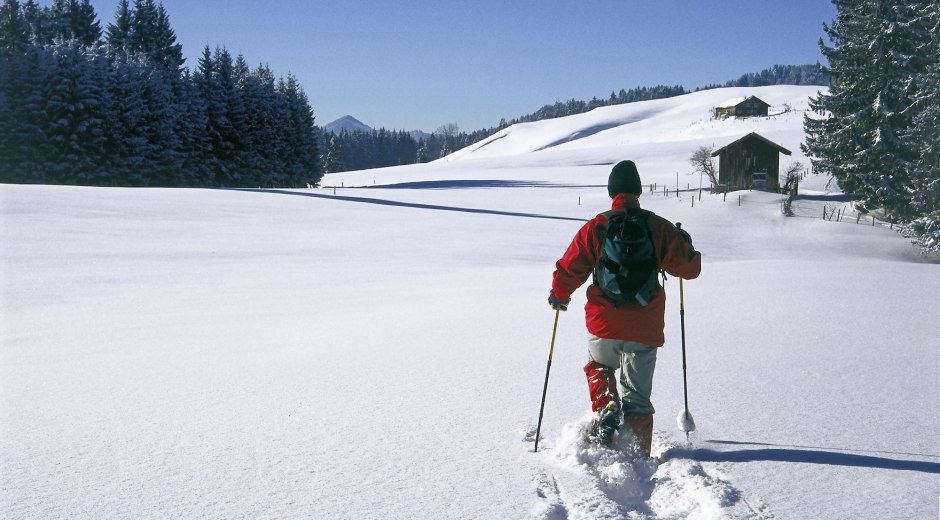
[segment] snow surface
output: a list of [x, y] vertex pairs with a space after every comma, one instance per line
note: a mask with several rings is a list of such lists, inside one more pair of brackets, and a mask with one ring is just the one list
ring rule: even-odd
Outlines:
[[[213, 190], [0, 186], [0, 518], [651, 518], [909, 519], [938, 517], [940, 389], [940, 269], [920, 259], [906, 240], [880, 223], [861, 219], [822, 176], [807, 176], [794, 218], [781, 215], [781, 196], [757, 191], [698, 196], [687, 160], [696, 147], [757, 132], [795, 152], [781, 161], [798, 160], [805, 103], [815, 87], [766, 87], [707, 91], [676, 98], [600, 109], [578, 116], [511, 127], [487, 141], [432, 164], [328, 175], [320, 190]], [[545, 302], [553, 266], [582, 222], [609, 207], [605, 184], [612, 162], [634, 159], [645, 182], [682, 188], [679, 194], [645, 193], [640, 203], [689, 230], [703, 255], [703, 276], [685, 284], [690, 409], [697, 427], [689, 445], [673, 420], [683, 406], [677, 282], [668, 281], [667, 343], [660, 352], [653, 399], [658, 410], [652, 462], [636, 462], [628, 452], [583, 447], [579, 431], [590, 419], [585, 377], [584, 290], [560, 318], [538, 454], [532, 450], [554, 314]], [[795, 111], [768, 118], [716, 121], [707, 114], [714, 103], [737, 95], [757, 95], [774, 105], [788, 103]], [[822, 209], [841, 212], [842, 219], [822, 220]]]

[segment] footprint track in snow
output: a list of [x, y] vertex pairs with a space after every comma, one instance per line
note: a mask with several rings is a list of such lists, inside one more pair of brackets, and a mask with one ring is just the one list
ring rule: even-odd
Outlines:
[[554, 446], [545, 447], [543, 457], [548, 467], [535, 478], [538, 500], [530, 517], [543, 520], [574, 519], [637, 519], [652, 520], [675, 519], [746, 519], [769, 520], [776, 518], [766, 505], [754, 508], [725, 477], [716, 464], [677, 458], [661, 458], [674, 446], [658, 433], [654, 458], [648, 461], [638, 461], [631, 452], [628, 439], [619, 439], [614, 449], [596, 447], [585, 444], [581, 433], [590, 421], [590, 413], [580, 420], [566, 425]]

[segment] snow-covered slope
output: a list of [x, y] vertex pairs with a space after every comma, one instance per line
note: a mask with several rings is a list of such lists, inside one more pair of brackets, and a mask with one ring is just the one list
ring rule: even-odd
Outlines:
[[[0, 186], [0, 518], [285, 518], [416, 519], [461, 518], [830, 519], [937, 518], [939, 483], [940, 268], [922, 262], [904, 239], [880, 223], [859, 219], [821, 176], [804, 179], [813, 194], [797, 202], [797, 217], [781, 216], [779, 195], [759, 192], [643, 194], [643, 206], [687, 227], [704, 256], [702, 277], [685, 284], [690, 409], [698, 427], [689, 445], [673, 423], [683, 401], [676, 281], [667, 282], [667, 343], [659, 353], [653, 399], [658, 411], [652, 463], [637, 463], [624, 452], [587, 448], [578, 438], [589, 407], [584, 380], [583, 289], [559, 321], [539, 453], [531, 452], [554, 317], [545, 300], [555, 262], [584, 220], [609, 207], [604, 183], [613, 158], [636, 158], [645, 181], [675, 182], [675, 170], [696, 145], [754, 129], [796, 151], [797, 126], [774, 130], [777, 120], [731, 122], [733, 133], [703, 114], [707, 99], [691, 108], [678, 99], [648, 111], [686, 113], [674, 128], [661, 114], [636, 117], [650, 140], [620, 145], [600, 142], [613, 130], [625, 142], [640, 138], [619, 127], [548, 148], [544, 146], [587, 126], [530, 132], [520, 152], [494, 156], [498, 142], [450, 162], [328, 176], [337, 189], [236, 191]], [[778, 86], [759, 95], [772, 104], [799, 103], [797, 91]], [[841, 221], [821, 219], [823, 209], [846, 211]], [[700, 124], [688, 139], [668, 135]]]
[[[817, 94], [821, 87], [809, 86], [772, 86], [766, 87], [713, 89], [671, 98], [599, 108], [583, 114], [511, 126], [479, 142], [428, 165], [417, 165], [326, 175], [323, 185], [383, 185], [408, 182], [483, 180], [596, 184], [605, 182], [610, 165], [628, 157], [637, 163], [644, 182], [675, 185], [677, 172], [683, 185], [691, 169], [688, 159], [699, 146], [710, 146], [716, 149], [754, 131], [792, 151], [794, 155], [781, 157], [783, 167], [796, 160], [808, 164], [799, 147], [803, 139], [802, 125], [810, 97]], [[713, 108], [730, 97], [756, 95], [771, 105], [770, 117], [717, 120], [713, 118]], [[570, 166], [584, 166], [575, 177], [570, 174]], [[486, 179], [495, 172], [499, 173], [497, 179]]]
[[[482, 141], [448, 156], [443, 160], [456, 161], [471, 158], [488, 158], [544, 151], [571, 152], [578, 150], [590, 157], [596, 157], [596, 153], [624, 153], [634, 147], [655, 143], [669, 143], [699, 141], [718, 144], [726, 140], [730, 142], [753, 129], [758, 129], [767, 137], [793, 149], [798, 149], [801, 131], [793, 132], [802, 124], [802, 115], [808, 108], [808, 98], [821, 87], [773, 86], [774, 87], [713, 89], [671, 98], [598, 108], [583, 114], [511, 126]], [[732, 95], [757, 95], [773, 107], [769, 117], [722, 120], [713, 119], [713, 109]]]

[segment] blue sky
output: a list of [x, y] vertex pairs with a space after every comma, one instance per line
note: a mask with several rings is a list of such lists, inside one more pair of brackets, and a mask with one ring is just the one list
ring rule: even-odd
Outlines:
[[[277, 75], [295, 74], [307, 93], [319, 125], [349, 114], [374, 127], [429, 131], [450, 122], [468, 131], [495, 126], [501, 118], [511, 119], [558, 100], [607, 97], [612, 90], [660, 84], [680, 84], [688, 88], [725, 81], [778, 64], [811, 64], [823, 59], [817, 45], [824, 23], [833, 20], [837, 12], [829, 0], [583, 0], [367, 1], [334, 1], [162, 0], [191, 68], [205, 45], [226, 47], [234, 54], [242, 53], [252, 66], [266, 62]], [[113, 20], [118, 0], [91, 0], [104, 27]]]

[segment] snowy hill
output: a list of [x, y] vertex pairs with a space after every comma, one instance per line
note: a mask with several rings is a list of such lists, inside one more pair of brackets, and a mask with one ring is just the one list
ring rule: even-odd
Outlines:
[[[940, 465], [940, 348], [940, 269], [919, 259], [909, 243], [886, 226], [861, 215], [821, 176], [807, 176], [795, 218], [782, 216], [778, 194], [754, 191], [699, 197], [686, 160], [694, 149], [756, 131], [798, 154], [803, 106], [816, 87], [769, 87], [706, 92], [508, 128], [505, 133], [436, 163], [327, 175], [324, 188], [308, 190], [131, 189], [0, 185], [0, 518], [299, 518], [434, 519], [442, 518], [827, 519], [937, 518]], [[578, 433], [588, 419], [583, 288], [559, 320], [539, 453], [532, 451], [554, 314], [545, 303], [554, 264], [585, 220], [610, 207], [605, 185], [612, 161], [634, 158], [645, 182], [681, 183], [680, 193], [644, 193], [641, 204], [688, 229], [703, 255], [703, 276], [685, 284], [690, 410], [698, 427], [688, 444], [673, 420], [683, 403], [677, 282], [667, 281], [667, 343], [659, 352], [652, 400], [657, 409], [652, 462], [637, 462], [623, 452], [584, 446]], [[792, 111], [766, 118], [716, 122], [706, 114], [711, 103], [752, 94]]]
[[[796, 149], [802, 134], [802, 115], [808, 108], [808, 97], [816, 93], [821, 87], [772, 86], [774, 87], [713, 89], [671, 98], [598, 108], [590, 112], [567, 117], [515, 125], [505, 129], [482, 141], [448, 156], [445, 160], [452, 161], [474, 158], [487, 158], [547, 151], [558, 153], [577, 150], [590, 157], [613, 153], [621, 155], [638, 145], [653, 143], [692, 141], [715, 142], [725, 140], [731, 141], [753, 129], [760, 129], [761, 133], [772, 140], [786, 141], [785, 146]], [[730, 96], [745, 95], [756, 95], [778, 109], [771, 117], [716, 121], [712, 118], [713, 109]]]
[[[781, 158], [782, 170], [791, 162], [798, 161], [809, 164], [798, 148], [803, 139], [802, 125], [810, 97], [816, 95], [821, 88], [814, 86], [772, 86], [712, 89], [666, 99], [647, 101], [599, 108], [583, 114], [510, 126], [483, 140], [435, 162], [433, 167], [409, 166], [326, 175], [323, 185], [359, 185], [390, 184], [417, 180], [476, 179], [499, 171], [502, 180], [530, 181], [530, 173], [540, 180], [569, 183], [574, 181], [566, 168], [573, 166], [588, 167], [578, 170], [581, 183], [594, 184], [605, 182], [609, 166], [625, 158], [632, 158], [639, 166], [644, 182], [675, 185], [677, 172], [685, 181], [691, 169], [688, 159], [698, 146], [710, 146], [716, 149], [754, 131], [794, 152], [792, 156]], [[756, 95], [771, 105], [770, 117], [716, 120], [712, 116], [714, 107], [729, 98]], [[560, 179], [553, 172], [563, 172]]]

